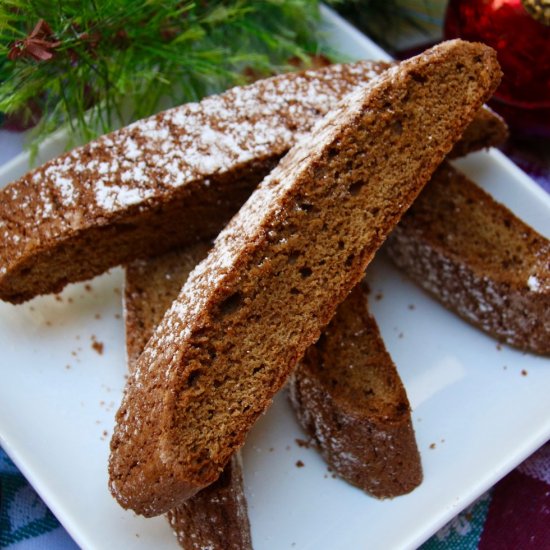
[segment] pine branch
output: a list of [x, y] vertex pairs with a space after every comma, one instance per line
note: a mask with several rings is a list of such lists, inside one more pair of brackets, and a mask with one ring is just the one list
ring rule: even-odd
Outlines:
[[40, 120], [33, 131], [33, 145], [38, 144], [49, 132], [68, 125], [75, 140], [88, 140], [115, 127], [131, 105], [130, 119], [141, 118], [157, 111], [160, 107], [192, 100], [243, 82], [247, 69], [259, 75], [289, 69], [289, 59], [293, 57], [304, 59], [322, 49], [319, 27], [318, 1], [314, 0], [265, 0], [261, 2], [218, 0], [189, 1], [175, 0], [1, 0], [0, 5], [0, 113]]

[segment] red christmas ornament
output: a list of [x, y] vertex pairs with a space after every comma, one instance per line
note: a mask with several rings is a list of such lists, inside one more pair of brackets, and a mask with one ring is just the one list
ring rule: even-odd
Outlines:
[[529, 7], [527, 12], [521, 0], [451, 0], [448, 5], [445, 22], [445, 38], [461, 37], [467, 40], [484, 42], [495, 49], [504, 74], [502, 82], [490, 104], [494, 109], [505, 117], [512, 129], [525, 135], [550, 136], [550, 26], [548, 26], [548, 6], [540, 0], [522, 0]]

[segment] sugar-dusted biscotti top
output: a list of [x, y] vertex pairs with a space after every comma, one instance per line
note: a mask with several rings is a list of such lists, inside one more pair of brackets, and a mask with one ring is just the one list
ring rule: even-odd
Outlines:
[[239, 448], [256, 419], [267, 408], [308, 346], [315, 342], [337, 307], [360, 280], [370, 259], [499, 82], [501, 73], [493, 50], [479, 44], [451, 40], [387, 71], [369, 85], [352, 92], [279, 162], [217, 239], [210, 254], [192, 273], [142, 353], [127, 386], [111, 443], [110, 488], [122, 506], [148, 516], [162, 513], [217, 479], [233, 452]]
[[182, 242], [181, 226], [189, 225], [191, 237], [205, 224], [207, 236], [212, 237], [224, 226], [217, 223], [213, 229], [203, 218], [202, 204], [210, 202], [220, 211], [218, 202], [225, 199], [225, 194], [234, 194], [238, 200], [222, 218], [225, 223], [281, 156], [320, 118], [349, 91], [367, 82], [382, 70], [377, 63], [366, 61], [277, 76], [206, 98], [198, 103], [189, 103], [137, 122], [59, 157], [32, 171], [0, 192], [0, 298], [18, 303], [37, 294], [58, 291], [69, 281], [87, 279], [115, 265], [162, 251]]
[[[348, 92], [366, 83], [390, 65], [362, 60], [358, 63], [278, 76], [169, 110], [112, 133], [49, 162], [0, 191], [0, 299], [18, 303], [40, 294], [59, 291], [68, 282], [88, 279], [114, 266], [195, 242], [197, 238], [212, 238], [218, 233], [283, 154]], [[505, 126], [496, 116], [482, 110], [474, 120], [459, 148], [460, 154], [477, 147], [498, 144], [506, 134]]]

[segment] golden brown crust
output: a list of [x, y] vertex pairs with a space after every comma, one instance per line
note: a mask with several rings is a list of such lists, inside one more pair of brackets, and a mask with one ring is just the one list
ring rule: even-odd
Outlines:
[[[17, 304], [39, 294], [59, 291], [69, 282], [88, 279], [113, 266], [164, 252], [174, 247], [191, 244], [198, 238], [210, 238], [215, 236], [284, 153], [348, 92], [364, 84], [389, 66], [385, 63], [364, 61], [353, 64], [333, 66], [320, 70], [276, 77], [205, 99], [200, 104], [189, 104], [161, 113], [106, 136], [51, 161], [0, 191], [0, 298]], [[473, 144], [457, 145], [463, 153], [482, 141], [483, 146], [496, 145], [504, 134], [496, 116], [489, 117], [482, 111], [473, 123], [468, 139], [474, 138]]]
[[410, 492], [422, 481], [422, 469], [413, 429], [408, 399], [397, 370], [385, 346], [375, 321], [368, 311], [366, 287], [360, 283], [342, 304], [316, 344], [308, 349], [303, 359], [290, 377], [290, 399], [300, 423], [315, 444], [333, 472], [377, 498], [390, 498]]
[[454, 168], [446, 163], [440, 167], [424, 190], [389, 238], [386, 248], [393, 261], [419, 284], [449, 308], [477, 327], [498, 339], [524, 350], [545, 355], [550, 354], [550, 242], [514, 215]]
[[385, 72], [376, 82], [347, 96], [313, 131], [310, 138], [297, 144], [258, 188], [218, 238], [210, 255], [194, 270], [139, 359], [120, 408], [111, 445], [110, 486], [120, 505], [147, 516], [160, 514], [215, 480], [234, 451], [240, 447], [253, 423], [267, 407], [309, 345], [316, 341], [337, 307], [360, 279], [369, 260], [498, 83], [501, 75], [493, 50], [481, 45], [452, 40]]

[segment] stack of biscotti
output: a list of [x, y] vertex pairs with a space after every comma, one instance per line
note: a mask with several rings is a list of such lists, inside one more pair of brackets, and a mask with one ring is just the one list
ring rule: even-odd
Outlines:
[[[466, 143], [471, 142], [472, 138], [466, 136], [474, 136], [479, 135], [479, 129], [481, 129], [485, 136], [492, 137], [498, 140], [503, 134], [502, 129], [503, 129], [502, 125], [498, 126], [499, 120], [493, 116], [486, 120], [483, 109], [478, 115], [465, 134], [466, 138]], [[59, 178], [61, 185], [66, 187], [68, 185], [66, 179], [63, 178], [63, 174], [55, 174], [55, 171], [50, 171], [48, 175], [53, 175], [53, 179]], [[373, 64], [373, 71], [384, 69], [384, 64]], [[490, 120], [497, 121], [497, 126], [494, 128], [490, 128], [487, 124]], [[50, 252], [57, 255], [60, 251], [55, 249], [55, 248], [60, 242], [56, 242], [53, 251]], [[67, 167], [65, 162], [62, 167], [61, 172], [63, 172]], [[24, 223], [20, 228], [23, 234], [25, 232]], [[454, 147], [453, 152], [460, 150], [458, 145]], [[55, 207], [59, 206], [58, 201], [55, 201]], [[40, 253], [45, 253], [45, 248], [43, 248]], [[476, 124], [476, 121], [481, 121], [481, 124]], [[100, 168], [100, 172], [105, 169], [104, 168]], [[102, 154], [101, 147], [99, 154]], [[17, 219], [15, 223], [20, 222]], [[173, 517], [182, 517], [177, 515]], [[81, 179], [78, 183], [82, 183]], [[84, 178], [84, 184], [86, 181]], [[70, 280], [70, 276], [67, 280]], [[216, 206], [218, 209], [219, 205]]]
[[[316, 345], [309, 348], [303, 360], [293, 374], [290, 385], [293, 404], [301, 424], [312, 437], [335, 473], [377, 497], [391, 497], [408, 492], [421, 483], [422, 473], [419, 454], [415, 442], [407, 396], [396, 369], [383, 343], [375, 321], [368, 311], [366, 287], [358, 285], [340, 306], [331, 322]], [[185, 282], [192, 268], [205, 256], [210, 244], [199, 244], [153, 258], [135, 261], [126, 268], [125, 291], [126, 339], [130, 364], [136, 361], [156, 326]], [[205, 540], [205, 535], [192, 537], [197, 521], [179, 521], [180, 540], [187, 531], [187, 540]], [[195, 509], [204, 510], [204, 504], [196, 496], [206, 494], [204, 490], [186, 502]], [[485, 146], [484, 141], [466, 141], [466, 149]], [[338, 423], [339, 430], [335, 428], [335, 420], [339, 415], [350, 421]], [[215, 482], [209, 489], [210, 500], [215, 498]], [[467, 212], [459, 211], [455, 220], [458, 224]], [[460, 196], [463, 192], [459, 185], [452, 191]], [[346, 424], [349, 429], [339, 429]]]
[[[317, 344], [308, 349], [305, 358], [291, 378], [292, 401], [302, 426], [312, 437], [334, 472], [378, 498], [392, 497], [412, 491], [422, 480], [422, 469], [411, 420], [407, 396], [396, 369], [382, 341], [374, 318], [368, 312], [366, 287], [360, 284], [340, 306], [335, 316]], [[126, 268], [125, 295], [126, 344], [130, 368], [138, 358], [156, 326], [179, 292], [192, 269], [206, 254], [211, 243], [200, 243], [150, 259], [135, 260]], [[215, 548], [244, 548], [250, 537], [240, 469], [234, 457], [217, 481], [169, 512], [170, 522], [183, 548], [198, 548], [208, 546]], [[480, 128], [475, 139], [463, 136], [465, 150], [486, 146], [478, 135], [485, 135], [493, 144], [499, 135], [502, 140], [507, 133], [501, 119], [494, 117], [501, 129], [495, 132], [492, 118], [487, 120], [488, 129]], [[334, 430], [334, 418], [340, 414], [351, 420], [350, 430]], [[331, 371], [335, 384], [324, 384], [319, 364], [336, 366]], [[350, 413], [344, 396], [357, 391], [357, 381], [363, 388]], [[349, 369], [350, 361], [344, 360], [350, 353], [354, 355], [357, 368], [348, 379], [349, 370], [339, 369], [341, 362]], [[331, 341], [337, 338], [339, 346], [320, 350], [320, 341]], [[225, 521], [206, 521], [206, 515], [225, 518]], [[385, 415], [378, 406], [383, 401], [385, 405]], [[238, 538], [239, 533], [245, 534], [246, 541]], [[235, 506], [237, 496], [243, 506]], [[221, 532], [225, 540], [218, 539]]]
[[[309, 348], [299, 366], [293, 373], [290, 384], [292, 401], [301, 424], [313, 440], [335, 473], [378, 498], [392, 497], [410, 491], [420, 483], [422, 474], [419, 456], [414, 437], [407, 396], [396, 369], [382, 341], [374, 318], [368, 313], [367, 292], [364, 285], [358, 285], [341, 305], [316, 345]], [[135, 261], [126, 268], [125, 298], [127, 350], [131, 362], [136, 361], [153, 330], [187, 278], [190, 271], [206, 254], [209, 244], [200, 244], [151, 259]], [[445, 173], [454, 173], [457, 184], [445, 188], [440, 184], [442, 168], [436, 172], [422, 194], [430, 196], [432, 186], [447, 197], [449, 192], [463, 205], [454, 212], [454, 225], [471, 224], [471, 206], [464, 209], [464, 204], [474, 204], [471, 188], [476, 184], [468, 181], [460, 185], [463, 177], [447, 165]], [[493, 220], [504, 226], [510, 214], [503, 206], [494, 211], [494, 200], [475, 207], [487, 217], [484, 226]], [[178, 533], [193, 532], [194, 521], [180, 521]], [[474, 251], [479, 240], [474, 233], [467, 241]], [[485, 143], [475, 140], [467, 148], [483, 147]], [[501, 249], [503, 243], [495, 240], [490, 245], [496, 250]], [[437, 191], [434, 199], [428, 198], [423, 202], [437, 204]], [[196, 507], [199, 501], [196, 497], [186, 502]], [[407, 220], [417, 207], [413, 204]], [[211, 494], [215, 489], [215, 482], [211, 487]]]
[[[167, 513], [167, 517], [180, 545], [187, 550], [200, 550], [206, 548], [214, 550], [247, 550], [252, 548], [251, 537], [243, 485], [242, 466], [238, 451], [228, 463], [218, 480], [186, 501], [181, 503]], [[191, 271], [206, 255], [212, 243], [200, 242], [182, 250], [166, 254], [151, 260], [137, 260], [126, 268], [124, 303], [127, 353], [129, 370], [133, 371], [134, 365], [154, 330], [173, 301]]]
[[[213, 238], [243, 203], [255, 187], [299, 138], [311, 130], [313, 124], [334, 107], [345, 94], [364, 85], [387, 68], [387, 64], [364, 61], [353, 64], [333, 66], [313, 71], [278, 76], [169, 110], [114, 132], [49, 162], [0, 191], [0, 298], [17, 304], [36, 295], [60, 291], [67, 283], [91, 278], [113, 266], [164, 252], [172, 248], [192, 243], [198, 238]], [[467, 132], [469, 143], [480, 138], [486, 144], [500, 139], [504, 127], [487, 110], [480, 110]]]
[[498, 83], [500, 72], [493, 52], [482, 46], [454, 40], [389, 70], [366, 89], [353, 92], [314, 129], [309, 140], [300, 141], [263, 182], [216, 241], [213, 251], [194, 271], [140, 356], [118, 413], [110, 463], [111, 489], [121, 504], [147, 516], [162, 513], [215, 480], [259, 414], [263, 412], [307, 347], [315, 341], [339, 304], [359, 280], [373, 254]]
[[422, 469], [412, 424], [409, 400], [396, 368], [384, 344], [375, 320], [368, 310], [366, 284], [358, 284], [341, 305], [315, 345], [310, 347], [290, 378], [290, 399], [300, 423], [333, 471], [347, 481], [378, 498], [390, 498], [410, 492], [422, 482]]
[[388, 239], [386, 249], [393, 261], [422, 287], [467, 321], [498, 339], [524, 350], [540, 354], [550, 355], [550, 241], [532, 229], [449, 164], [445, 162], [436, 172], [429, 183]]
[[[301, 424], [317, 443], [320, 450], [335, 473], [374, 496], [384, 498], [397, 496], [413, 490], [422, 481], [422, 470], [405, 390], [391, 359], [386, 351], [375, 322], [368, 312], [365, 285], [359, 284], [339, 308], [317, 344], [309, 348], [304, 359], [291, 378], [291, 395]], [[237, 550], [251, 547], [250, 528], [247, 517], [240, 463], [234, 455], [217, 481], [168, 512], [169, 520], [182, 547], [188, 550], [202, 548]], [[210, 243], [199, 244], [148, 260], [137, 260], [126, 268], [124, 300], [127, 349], [130, 371], [157, 324], [178, 294], [193, 267], [207, 254]]]
[[[312, 437], [334, 472], [377, 498], [394, 497], [411, 491], [422, 481], [422, 470], [405, 389], [382, 341], [375, 321], [368, 311], [366, 286], [359, 284], [339, 308], [318, 342], [307, 351], [304, 359], [291, 378], [292, 401], [302, 426]], [[177, 296], [192, 269], [207, 253], [210, 243], [198, 244], [148, 260], [137, 260], [126, 268], [124, 300], [127, 351], [130, 371], [163, 315]], [[183, 548], [240, 549], [250, 547], [250, 529], [247, 519], [240, 464], [234, 456], [218, 480], [169, 512], [169, 519]]]

